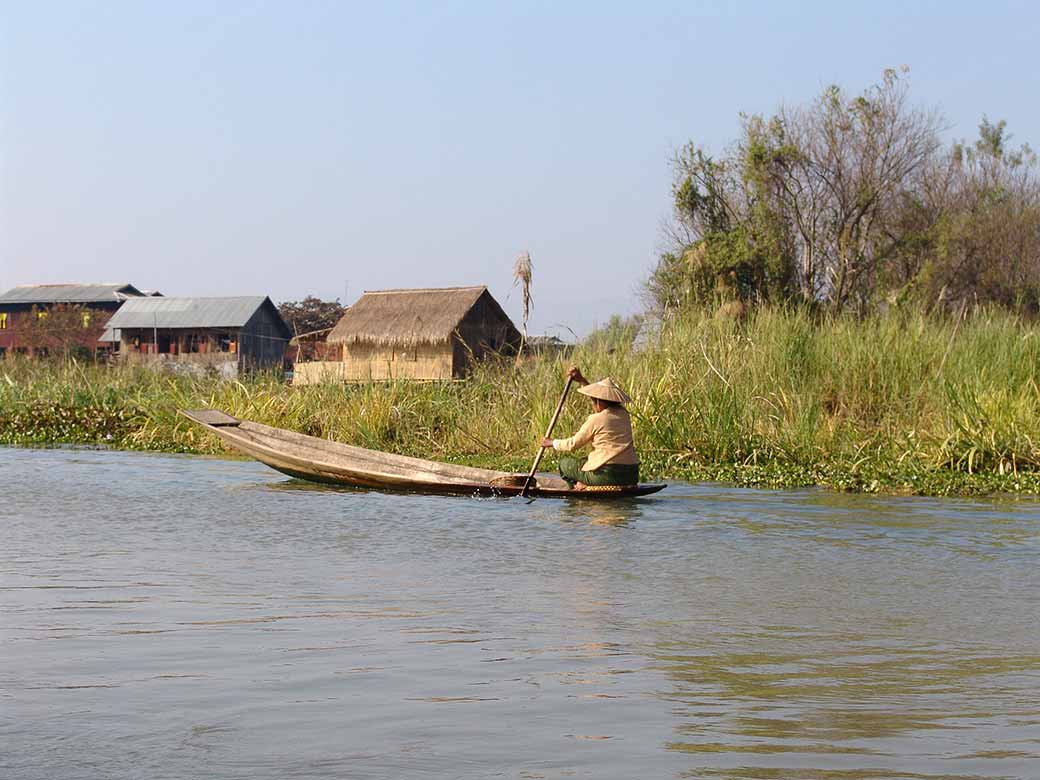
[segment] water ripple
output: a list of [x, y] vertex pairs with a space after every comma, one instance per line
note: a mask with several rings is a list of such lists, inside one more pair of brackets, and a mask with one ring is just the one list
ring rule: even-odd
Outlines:
[[807, 490], [780, 493], [681, 484], [650, 500], [615, 504], [432, 497], [323, 489], [287, 479], [250, 462], [119, 453], [0, 449], [5, 482], [5, 543], [0, 548], [0, 745], [0, 777], [124, 778], [671, 777], [819, 780], [1033, 778], [1040, 756], [1040, 509], [1033, 503], [854, 496]]

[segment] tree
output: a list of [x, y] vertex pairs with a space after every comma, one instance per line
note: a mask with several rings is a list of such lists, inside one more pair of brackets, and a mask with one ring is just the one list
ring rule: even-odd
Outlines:
[[781, 157], [782, 162], [775, 173], [786, 203], [797, 214], [798, 234], [804, 260], [800, 279], [803, 295], [823, 299], [839, 311], [851, 303], [861, 310], [873, 301], [878, 279], [894, 247], [892, 229], [906, 184], [932, 164], [940, 145], [939, 133], [944, 123], [937, 112], [910, 106], [907, 85], [894, 70], [887, 70], [882, 81], [851, 100], [836, 86], [829, 87], [809, 109], [779, 111], [778, 121], [795, 152]]
[[57, 304], [44, 307], [35, 306], [19, 321], [20, 342], [34, 350], [35, 354], [61, 355], [67, 359], [75, 355], [90, 355], [94, 350], [86, 348], [85, 343], [94, 345], [103, 328], [103, 323], [109, 314], [100, 314], [80, 305], [70, 304]]
[[674, 222], [668, 227], [668, 239], [672, 249], [663, 253], [657, 267], [648, 280], [647, 290], [654, 309], [667, 310], [707, 301], [725, 289], [725, 295], [758, 300], [787, 296], [789, 284], [789, 251], [777, 226], [777, 221], [761, 191], [762, 183], [747, 175], [749, 170], [743, 163], [743, 152], [721, 160], [713, 158], [691, 142], [672, 159], [676, 176], [673, 186]]
[[637, 314], [626, 318], [616, 314], [611, 316], [606, 324], [595, 329], [586, 336], [583, 343], [586, 348], [592, 350], [604, 349], [609, 352], [617, 350], [627, 350], [631, 348], [643, 324], [644, 316]]
[[293, 331], [301, 335], [333, 328], [342, 316], [345, 310], [338, 298], [333, 301], [324, 301], [314, 296], [307, 296], [301, 301], [288, 301], [281, 303], [278, 307], [280, 314]]
[[918, 271], [918, 289], [944, 305], [954, 307], [961, 302], [985, 302], [1036, 312], [1040, 306], [1040, 173], [1037, 158], [1028, 145], [1012, 149], [1004, 120], [992, 125], [984, 116], [979, 128], [979, 138], [972, 144], [958, 143], [953, 146], [947, 159], [942, 188], [937, 188], [929, 211], [933, 216], [928, 257]]
[[782, 107], [771, 117], [743, 116], [740, 140], [719, 160], [690, 144], [675, 159], [674, 220], [668, 235], [671, 244], [650, 281], [649, 292], [661, 309], [686, 299], [686, 290], [698, 301], [715, 292], [719, 279], [736, 279], [742, 296], [756, 299], [793, 298], [839, 311], [850, 307], [862, 312], [874, 302], [901, 237], [895, 227], [901, 218], [907, 187], [932, 166], [937, 154], [942, 119], [936, 111], [913, 107], [908, 100], [908, 85], [895, 70], [887, 70], [882, 80], [852, 99], [838, 86], [830, 86], [808, 106]]
[[298, 359], [313, 359], [317, 350], [317, 344], [323, 343], [327, 334], [338, 322], [346, 310], [337, 297], [334, 301], [324, 301], [314, 296], [306, 296], [302, 301], [285, 301], [278, 306], [280, 314], [298, 339], [297, 344]]

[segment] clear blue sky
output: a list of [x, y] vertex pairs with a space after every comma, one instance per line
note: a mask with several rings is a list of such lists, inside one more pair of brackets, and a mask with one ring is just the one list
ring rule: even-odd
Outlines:
[[636, 312], [638, 286], [652, 267], [669, 210], [670, 154], [689, 139], [718, 151], [735, 137], [739, 112], [770, 112], [781, 102], [803, 102], [834, 81], [856, 92], [879, 78], [883, 68], [909, 64], [913, 98], [945, 112], [952, 138], [974, 137], [980, 117], [1005, 118], [1015, 139], [1040, 147], [1040, 4], [1023, 2], [722, 3], [236, 2], [28, 2], [0, 1], [0, 288], [32, 282], [124, 281], [178, 295], [270, 294], [277, 302], [310, 294], [352, 300], [364, 289], [485, 283], [517, 320], [520, 296], [511, 288], [511, 263], [528, 248], [535, 263], [532, 333], [563, 324], [582, 334], [614, 313]]

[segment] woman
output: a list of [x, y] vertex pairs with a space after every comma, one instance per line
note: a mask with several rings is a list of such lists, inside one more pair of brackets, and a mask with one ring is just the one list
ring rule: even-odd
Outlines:
[[590, 384], [576, 366], [568, 370], [568, 376], [580, 385], [578, 392], [590, 397], [594, 411], [574, 435], [566, 439], [542, 438], [541, 447], [551, 447], [558, 452], [568, 453], [591, 444], [591, 451], [586, 459], [567, 456], [560, 457], [559, 470], [562, 477], [576, 489], [581, 490], [588, 486], [632, 485], [639, 482], [639, 460], [634, 446], [630, 415], [623, 405], [632, 399], [609, 378]]

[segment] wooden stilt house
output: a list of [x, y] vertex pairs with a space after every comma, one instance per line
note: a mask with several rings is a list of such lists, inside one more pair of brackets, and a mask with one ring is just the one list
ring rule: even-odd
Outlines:
[[120, 342], [119, 359], [124, 362], [156, 365], [189, 372], [214, 371], [224, 376], [235, 377], [243, 370], [281, 369], [285, 351], [291, 332], [274, 305], [267, 296], [199, 298], [150, 297], [127, 300], [111, 318], [102, 340]]
[[98, 338], [104, 332], [106, 321], [127, 299], [147, 295], [130, 283], [107, 284], [39, 284], [18, 286], [0, 295], [0, 359], [10, 355], [44, 357], [49, 354], [75, 352], [92, 356], [99, 348]]

